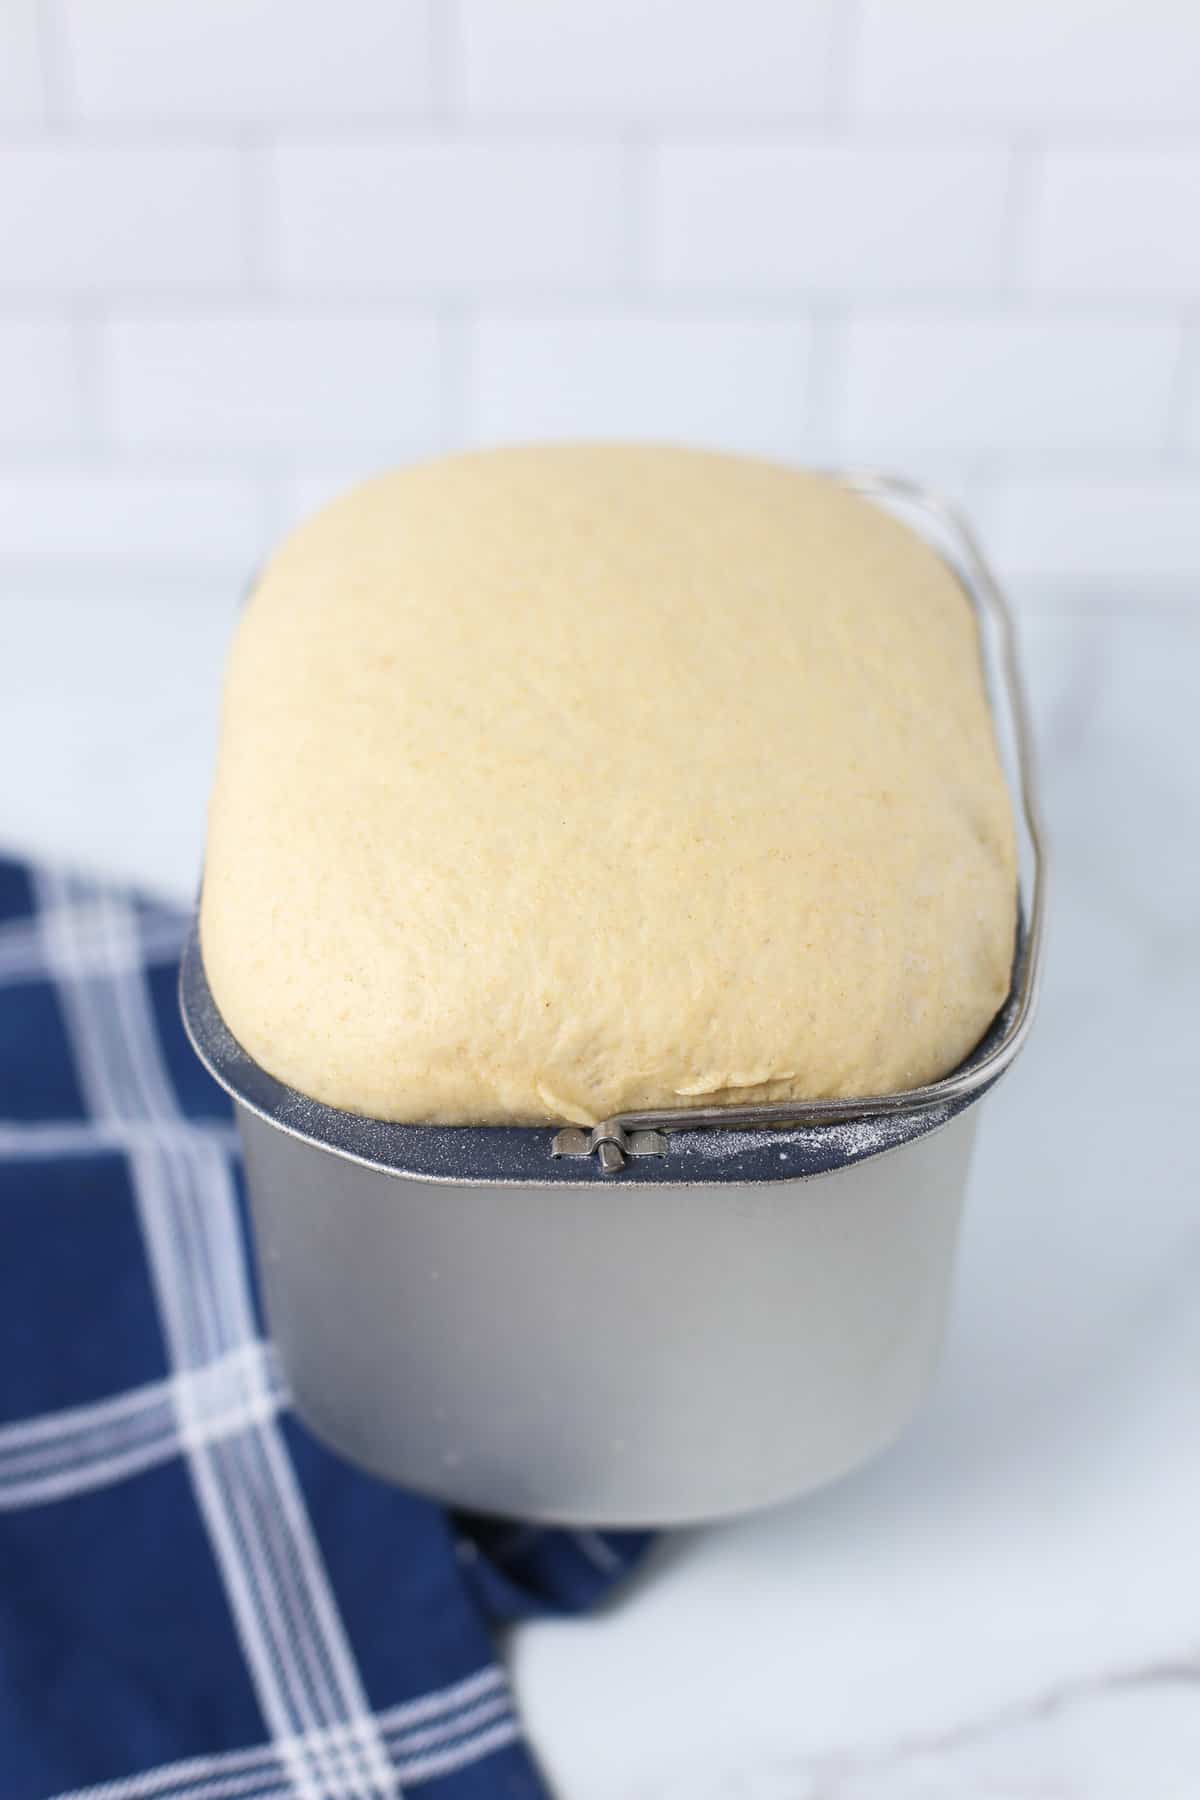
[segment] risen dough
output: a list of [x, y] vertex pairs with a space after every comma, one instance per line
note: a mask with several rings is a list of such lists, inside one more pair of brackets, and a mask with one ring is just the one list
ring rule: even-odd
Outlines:
[[240, 623], [229, 667], [203, 892], [202, 948], [213, 995], [235, 1036], [264, 1068], [309, 1096], [370, 1116], [425, 1122], [584, 1122], [634, 1108], [881, 1093], [944, 1074], [978, 1041], [1008, 989], [1015, 923], [1015, 862], [1009, 801], [996, 757], [970, 606], [946, 566], [909, 530], [824, 478], [757, 461], [657, 447], [575, 446], [470, 454], [386, 475], [354, 490], [296, 530], [270, 562]]

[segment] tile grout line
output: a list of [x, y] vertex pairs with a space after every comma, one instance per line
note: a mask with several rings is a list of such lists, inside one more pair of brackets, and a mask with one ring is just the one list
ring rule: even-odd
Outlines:
[[1020, 133], [1008, 142], [1009, 170], [998, 248], [1000, 261], [994, 276], [995, 291], [1001, 299], [1018, 300], [1026, 305], [1039, 299], [1031, 283], [1031, 265], [1036, 208], [1045, 166], [1045, 147], [1040, 138]]
[[[203, 286], [164, 282], [86, 287], [45, 285], [0, 293], [0, 321], [21, 320], [76, 303], [95, 304], [134, 320], [166, 318], [179, 324], [234, 312], [250, 317], [271, 316], [274, 311], [314, 322], [355, 322], [361, 319], [435, 318], [441, 304], [485, 305], [489, 312], [539, 317], [617, 314], [629, 296], [629, 279], [598, 279], [584, 286], [529, 277], [498, 284], [366, 282], [335, 289], [307, 283]], [[752, 319], [788, 318], [809, 305], [852, 310], [861, 317], [941, 318], [949, 308], [967, 324], [1015, 318], [1008, 296], [997, 287], [982, 289], [944, 281], [927, 287], [835, 284], [823, 289], [800, 281], [728, 284], [692, 280], [636, 291], [666, 316], [724, 318], [735, 314]], [[1190, 295], [1164, 294], [1127, 297], [1116, 294], [1087, 296], [1021, 295], [1020, 318], [1048, 325], [1096, 324], [1117, 330], [1175, 323], [1194, 305]]]
[[830, 0], [826, 80], [826, 100], [822, 122], [827, 126], [840, 127], [849, 134], [852, 125], [854, 78], [859, 53], [862, 25], [859, 0]]
[[429, 122], [452, 130], [459, 110], [458, 97], [461, 87], [462, 51], [460, 24], [456, 0], [426, 0], [429, 91], [431, 99]]
[[645, 304], [652, 294], [652, 251], [655, 192], [655, 147], [647, 132], [632, 125], [626, 132], [623, 143], [622, 196], [624, 214], [622, 252], [625, 264], [620, 285], [627, 289], [633, 305]]
[[[1132, 453], [1071, 447], [981, 448], [926, 441], [897, 445], [894, 453], [964, 463], [970, 458], [987, 477], [1134, 481], [1200, 477], [1200, 446], [1184, 445], [1165, 460], [1160, 449]], [[225, 476], [250, 480], [288, 476], [292, 466], [286, 454], [267, 449], [189, 449], [175, 445], [126, 447], [105, 444], [105, 469], [115, 477], [132, 480], [161, 477], [183, 480]], [[46, 445], [27, 450], [15, 444], [0, 447], [0, 474], [25, 473], [50, 480], [80, 463], [78, 445]], [[302, 461], [355, 458], [359, 446], [334, 443], [302, 445]], [[840, 335], [847, 319], [839, 310], [814, 308], [791, 322], [807, 322]], [[447, 303], [439, 319], [455, 327], [474, 323], [473, 311]], [[386, 454], [387, 445], [374, 441], [361, 447], [368, 453]]]
[[[1186, 156], [1200, 151], [1200, 126], [1096, 120], [1090, 124], [1048, 121], [1031, 116], [973, 122], [965, 117], [920, 117], [852, 112], [836, 87], [852, 73], [852, 67], [830, 76], [826, 107], [819, 111], [721, 112], [683, 107], [666, 110], [654, 118], [654, 130], [670, 140], [698, 141], [719, 149], [745, 144], [802, 148], [849, 143], [878, 153], [926, 149], [953, 154], [972, 148], [996, 148], [1013, 141], [1051, 142], [1055, 151], [1138, 153], [1176, 151]], [[649, 126], [648, 114], [625, 106], [593, 111], [550, 111], [531, 108], [515, 112], [466, 107], [458, 93], [461, 56], [451, 18], [440, 14], [431, 49], [433, 105], [418, 109], [323, 113], [263, 111], [253, 127], [280, 138], [346, 147], [419, 144], [429, 139], [431, 125], [452, 125], [452, 137], [483, 144], [522, 140], [551, 148], [558, 143], [620, 141], [630, 125]], [[44, 100], [54, 102], [54, 122], [76, 147], [158, 149], [229, 142], [246, 121], [228, 111], [82, 118], [72, 108], [61, 39], [49, 14], [39, 13]], [[43, 123], [5, 119], [0, 122], [0, 148], [33, 148], [48, 142]]]
[[61, 129], [69, 120], [70, 108], [67, 102], [66, 60], [64, 56], [64, 34], [56, 0], [41, 0], [35, 7], [35, 27], [45, 118], [48, 125], [57, 129], [55, 135], [61, 135]]
[[[260, 125], [241, 127], [232, 137], [238, 154], [242, 271], [245, 292], [239, 297], [248, 310], [279, 308], [288, 305], [279, 283], [280, 256], [278, 195], [273, 181], [271, 133]], [[287, 516], [286, 487], [289, 474], [285, 458], [276, 451], [243, 452], [240, 471], [254, 493], [258, 527], [256, 565], [283, 531]], [[211, 457], [214, 463], [224, 460], [215, 451]]]
[[278, 249], [278, 205], [270, 203], [278, 197], [268, 191], [271, 184], [271, 141], [259, 127], [241, 127], [231, 140], [237, 155], [239, 186], [238, 192], [242, 278], [246, 295], [259, 298], [274, 297], [277, 289]]

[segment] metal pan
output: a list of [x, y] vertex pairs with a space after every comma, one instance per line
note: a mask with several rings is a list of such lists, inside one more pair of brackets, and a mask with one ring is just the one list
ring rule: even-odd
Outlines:
[[913, 523], [952, 565], [976, 611], [998, 739], [1017, 797], [1024, 836], [1021, 919], [1009, 998], [977, 1049], [946, 1079], [904, 1093], [829, 1102], [620, 1115], [588, 1133], [576, 1129], [412, 1126], [366, 1119], [313, 1102], [267, 1075], [232, 1038], [209, 992], [195, 930], [180, 975], [183, 1016], [196, 1051], [236, 1104], [269, 1321], [300, 1413], [318, 1434], [373, 1472], [460, 1506], [548, 1522], [614, 1526], [688, 1522], [768, 1504], [830, 1480], [882, 1448], [903, 1428], [927, 1385], [940, 1336], [979, 1100], [1015, 1059], [1036, 1009], [1042, 953], [1045, 876], [1030, 732], [1009, 612], [965, 525], [925, 489], [879, 475], [843, 475], [846, 484]]

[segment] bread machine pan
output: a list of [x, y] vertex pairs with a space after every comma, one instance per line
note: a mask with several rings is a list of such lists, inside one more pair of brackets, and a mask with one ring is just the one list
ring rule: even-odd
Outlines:
[[1020, 1051], [1034, 1013], [1040, 974], [1045, 878], [1028, 721], [1008, 611], [965, 525], [927, 491], [882, 475], [843, 475], [849, 486], [914, 524], [954, 567], [976, 611], [995, 725], [1023, 827], [1021, 921], [1009, 997], [980, 1045], [952, 1075], [918, 1090], [857, 1100], [621, 1116], [587, 1132], [574, 1129], [404, 1125], [362, 1118], [310, 1100], [272, 1078], [235, 1042], [211, 998], [195, 929], [180, 973], [183, 1015], [196, 1052], [235, 1102], [269, 1323], [300, 1415], [321, 1438], [376, 1474], [458, 1506], [549, 1523], [625, 1526], [694, 1522], [764, 1506], [826, 1483], [880, 1451], [904, 1428], [928, 1385], [941, 1335], [979, 1102]]

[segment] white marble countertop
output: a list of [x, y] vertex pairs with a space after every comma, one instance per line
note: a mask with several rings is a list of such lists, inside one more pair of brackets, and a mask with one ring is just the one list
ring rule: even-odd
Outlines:
[[[952, 1324], [935, 1396], [902, 1444], [871, 1468], [812, 1498], [741, 1523], [665, 1540], [648, 1570], [600, 1618], [523, 1627], [510, 1646], [515, 1681], [535, 1745], [566, 1800], [1196, 1800], [1200, 1787], [1200, 1132], [1194, 1124], [1200, 1063], [1200, 611], [1108, 609], [1029, 616], [1022, 631], [1036, 706], [1055, 865], [1046, 997], [1032, 1046], [986, 1109], [972, 1182]], [[65, 857], [187, 896], [198, 864], [219, 661], [238, 593], [236, 578], [78, 567], [7, 575], [0, 689], [0, 843]]]

